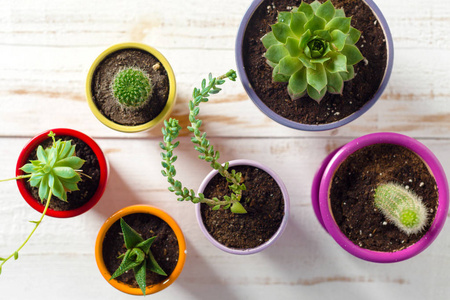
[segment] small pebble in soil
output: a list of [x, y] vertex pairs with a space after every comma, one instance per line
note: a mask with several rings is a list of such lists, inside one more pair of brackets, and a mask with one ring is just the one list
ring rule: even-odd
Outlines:
[[381, 224], [385, 226], [387, 225], [387, 222], [385, 221]]
[[418, 185], [421, 187], [425, 186], [424, 185], [424, 182], [422, 182]]

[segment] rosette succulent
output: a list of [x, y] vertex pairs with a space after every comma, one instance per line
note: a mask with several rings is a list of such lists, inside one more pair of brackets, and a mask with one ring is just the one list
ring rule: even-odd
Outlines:
[[142, 71], [138, 69], [132, 68], [128, 68], [117, 73], [114, 79], [112, 86], [112, 90], [114, 98], [121, 104], [126, 107], [132, 108], [142, 106], [150, 98], [153, 89], [151, 81], [147, 74]]
[[336, 9], [329, 0], [322, 4], [318, 0], [310, 4], [302, 2], [300, 6], [289, 11], [279, 13], [277, 23], [271, 26], [272, 30], [262, 38], [262, 43], [267, 50], [265, 56], [269, 65], [273, 67], [273, 82], [288, 82], [287, 90], [291, 98], [295, 100], [307, 94], [319, 103], [327, 91], [336, 94], [342, 93], [344, 82], [353, 79], [355, 75], [353, 66], [364, 58], [355, 44], [359, 40], [361, 33], [350, 25], [351, 18], [345, 16], [343, 9]]

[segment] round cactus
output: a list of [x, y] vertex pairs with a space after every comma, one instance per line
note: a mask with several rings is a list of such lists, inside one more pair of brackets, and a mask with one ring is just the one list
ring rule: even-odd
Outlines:
[[415, 193], [398, 184], [392, 183], [388, 183], [386, 184], [381, 184], [376, 188], [374, 197], [375, 205], [383, 214], [385, 217], [402, 231], [409, 235], [419, 233], [424, 228], [427, 223], [427, 211], [425, 206]]
[[322, 4], [318, 0], [310, 4], [302, 2], [300, 6], [288, 12], [280, 12], [278, 16], [278, 22], [271, 26], [272, 30], [261, 39], [264, 46], [267, 50], [265, 54], [268, 63], [273, 69], [273, 82], [288, 82], [288, 92], [293, 101], [307, 94], [319, 103], [327, 91], [334, 94], [342, 94], [344, 81], [352, 80], [355, 75], [353, 66], [364, 58], [355, 44], [359, 40], [361, 33], [350, 25], [351, 19], [346, 17], [343, 9], [336, 9], [329, 0]]
[[113, 94], [116, 100], [121, 104], [127, 107], [138, 107], [143, 105], [150, 98], [152, 91], [152, 87], [151, 80], [143, 71], [136, 69], [132, 68], [128, 68], [117, 73], [115, 77], [113, 82], [112, 87]]

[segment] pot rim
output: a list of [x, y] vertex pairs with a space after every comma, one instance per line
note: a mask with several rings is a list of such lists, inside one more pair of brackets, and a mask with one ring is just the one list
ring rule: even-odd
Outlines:
[[370, 101], [369, 101], [357, 111], [350, 115], [342, 119], [332, 123], [322, 124], [316, 125], [299, 123], [280, 116], [273, 111], [261, 100], [252, 87], [245, 70], [242, 47], [247, 26], [250, 19], [253, 15], [255, 11], [264, 0], [256, 0], [251, 3], [240, 24], [238, 31], [235, 45], [237, 69], [241, 82], [249, 97], [262, 112], [271, 119], [287, 127], [299, 130], [310, 131], [322, 131], [334, 129], [342, 126], [355, 120], [369, 110], [377, 101], [381, 96], [385, 89], [389, 81], [392, 72], [394, 57], [394, 49], [392, 36], [387, 22], [381, 11], [375, 3], [371, 0], [359, 0], [366, 3], [371, 9], [381, 26], [385, 35], [387, 56], [385, 73], [378, 89]]
[[[319, 171], [314, 180], [313, 187], [317, 190], [312, 192], [312, 196], [313, 206], [318, 204], [313, 202], [318, 202], [320, 212], [316, 214], [320, 222], [321, 217], [323, 226], [342, 248], [355, 256], [368, 261], [384, 263], [398, 262], [412, 257], [418, 254], [424, 250], [434, 241], [441, 230], [446, 220], [449, 207], [449, 189], [447, 179], [443, 168], [434, 154], [428, 148], [418, 141], [410, 137], [396, 133], [384, 132], [365, 135], [353, 140], [335, 151], [335, 155], [329, 155], [325, 160], [321, 167], [323, 174]], [[356, 151], [362, 148], [379, 143], [385, 143], [398, 145], [409, 149], [414, 152], [424, 161], [431, 173], [435, 178], [439, 193], [439, 202], [435, 218], [430, 228], [424, 236], [416, 243], [404, 249], [394, 252], [387, 252], [375, 251], [362, 248], [356, 245], [347, 238], [340, 230], [334, 219], [329, 205], [328, 192], [333, 177], [336, 170], [347, 157]]]
[[[124, 43], [114, 44], [102, 52], [93, 62], [88, 72], [86, 82], [86, 97], [89, 107], [96, 118], [102, 123], [108, 127], [117, 131], [128, 133], [138, 132], [151, 129], [161, 122], [169, 116], [175, 104], [176, 98], [176, 82], [173, 70], [167, 59], [156, 49], [145, 44], [133, 42], [126, 42]], [[93, 75], [98, 65], [109, 55], [124, 49], [137, 49], [148, 52], [160, 61], [167, 73], [169, 81], [169, 93], [167, 102], [160, 114], [148, 122], [143, 124], [131, 126], [119, 124], [109, 119], [102, 114], [92, 99], [92, 92], [91, 88]]]
[[[25, 174], [20, 168], [28, 162], [27, 159], [31, 152], [41, 143], [48, 138], [49, 131], [53, 131], [58, 136], [65, 135], [74, 137], [79, 139], [86, 143], [91, 148], [98, 159], [100, 171], [100, 177], [98, 186], [96, 191], [89, 201], [80, 207], [72, 210], [62, 211], [58, 211], [48, 208], [46, 215], [48, 216], [60, 218], [68, 218], [77, 216], [86, 212], [96, 205], [102, 196], [105, 190], [109, 175], [109, 164], [103, 152], [96, 142], [89, 136], [77, 130], [65, 128], [56, 128], [54, 129], [47, 130], [37, 135], [28, 142], [23, 148], [19, 155], [16, 167], [16, 176], [24, 175]], [[41, 213], [44, 211], [44, 205], [34, 199], [25, 186], [25, 179], [16, 180], [20, 192], [25, 201], [33, 208], [37, 211]]]
[[103, 248], [103, 241], [106, 234], [110, 227], [119, 219], [127, 215], [139, 213], [144, 213], [153, 215], [165, 221], [172, 229], [177, 237], [179, 248], [179, 255], [177, 264], [174, 270], [165, 281], [146, 287], [146, 295], [157, 293], [171, 285], [178, 277], [183, 269], [186, 258], [186, 243], [183, 232], [175, 220], [166, 212], [156, 207], [148, 205], [133, 205], [121, 209], [109, 217], [101, 227], [97, 236], [95, 247], [95, 259], [100, 272], [107, 282], [117, 289], [125, 293], [133, 295], [142, 295], [140, 288], [134, 288], [115, 279], [109, 280], [111, 276], [105, 265], [102, 254]]
[[[258, 168], [268, 173], [276, 182], [281, 190], [284, 201], [284, 216], [279, 228], [269, 240], [257, 247], [248, 249], [239, 249], [226, 247], [213, 238], [209, 233], [203, 223], [201, 213], [201, 204], [199, 203], [195, 205], [196, 217], [201, 230], [207, 239], [215, 246], [221, 250], [230, 254], [243, 255], [255, 254], [262, 251], [277, 241], [286, 228], [289, 217], [290, 209], [290, 201], [288, 192], [284, 184], [279, 175], [278, 175], [270, 168], [256, 161], [245, 159], [229, 160], [229, 165], [230, 167], [242, 165], [246, 165]], [[212, 170], [203, 180], [199, 188], [198, 193], [203, 193], [204, 190], [209, 182], [218, 172], [217, 170]]]

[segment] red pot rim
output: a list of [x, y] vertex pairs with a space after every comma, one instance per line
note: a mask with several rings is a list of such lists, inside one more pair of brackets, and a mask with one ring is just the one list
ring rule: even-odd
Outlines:
[[[16, 167], [16, 176], [24, 175], [20, 168], [27, 163], [27, 159], [33, 149], [34, 149], [41, 143], [48, 138], [48, 134], [51, 130], [57, 135], [65, 135], [77, 138], [83, 141], [92, 149], [98, 160], [100, 169], [100, 178], [98, 187], [95, 193], [89, 201], [82, 206], [73, 210], [63, 211], [58, 211], [48, 208], [46, 215], [51, 217], [64, 218], [75, 217], [91, 209], [100, 199], [104, 192], [109, 174], [109, 167], [105, 156], [103, 152], [96, 142], [90, 137], [81, 132], [72, 129], [64, 128], [57, 128], [48, 130], [39, 134], [30, 140], [24, 147], [19, 155]], [[22, 196], [29, 205], [42, 214], [44, 207], [40, 202], [35, 200], [26, 188], [24, 179], [16, 180], [19, 190]]]

